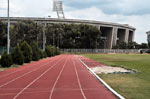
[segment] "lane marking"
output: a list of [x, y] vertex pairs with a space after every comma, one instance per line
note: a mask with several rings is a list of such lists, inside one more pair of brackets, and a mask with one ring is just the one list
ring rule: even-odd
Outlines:
[[[30, 83], [17, 94], [13, 99], [15, 99], [25, 90], [29, 87], [35, 82], [48, 72], [50, 70], [60, 62], [60, 60], [56, 62], [57, 63], [53, 65], [44, 72]], [[62, 60], [62, 59], [61, 58], [61, 60]]]
[[52, 99], [52, 96], [56, 85], [62, 73], [67, 62], [68, 58], [67, 58], [59, 74], [54, 84], [50, 93], [49, 99]]
[[113, 89], [102, 79], [90, 68], [79, 58], [78, 57], [77, 55], [75, 56], [83, 65], [84, 66], [89, 70], [92, 75], [93, 73], [93, 77], [94, 75], [102, 84], [116, 96], [120, 99], [126, 99], [118, 93]]
[[52, 62], [56, 61], [54, 60], [52, 61], [51, 61], [43, 65], [41, 65], [41, 66], [30, 71], [14, 79], [13, 79], [6, 83], [2, 85], [0, 85], [0, 88], [5, 86], [11, 83], [12, 82], [13, 82], [20, 78], [24, 77], [24, 76], [29, 74], [35, 71], [36, 71], [41, 68], [45, 66], [51, 62]]
[[73, 59], [72, 59], [74, 67], [76, 74], [78, 82], [82, 96], [85, 98], [83, 99], [87, 99], [83, 91], [80, 81], [79, 77], [75, 63]]
[[[30, 83], [17, 94], [13, 99], [15, 99], [25, 90], [29, 87], [35, 82], [48, 72], [50, 70], [60, 62], [60, 60], [56, 62], [57, 63], [53, 65], [44, 72]], [[61, 60], [62, 60], [62, 59], [61, 58]]]
[[[0, 78], [13, 74], [17, 72], [22, 71], [31, 67], [31, 68], [36, 65], [40, 63], [35, 63], [37, 64], [33, 63], [33, 65], [29, 64], [24, 65], [24, 66], [28, 65], [32, 65], [31, 66], [23, 68], [24, 69], [17, 68], [20, 69], [13, 72], [6, 74], [0, 76]], [[47, 60], [43, 60], [42, 63], [43, 63]]]

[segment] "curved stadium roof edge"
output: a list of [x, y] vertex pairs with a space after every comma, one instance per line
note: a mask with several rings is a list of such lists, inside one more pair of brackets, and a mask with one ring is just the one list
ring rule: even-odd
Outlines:
[[[136, 30], [136, 28], [128, 25], [129, 24], [122, 24], [110, 22], [99, 21], [89, 20], [74, 19], [63, 19], [51, 18], [37, 17], [10, 17], [10, 19], [15, 21], [16, 20], [28, 20], [41, 21], [45, 21], [45, 20], [49, 21], [62, 22], [66, 22], [79, 23], [88, 24], [103, 25], [117, 26], [120, 27], [129, 28], [135, 30]], [[8, 18], [6, 17], [0, 17], [0, 20], [5, 20]]]

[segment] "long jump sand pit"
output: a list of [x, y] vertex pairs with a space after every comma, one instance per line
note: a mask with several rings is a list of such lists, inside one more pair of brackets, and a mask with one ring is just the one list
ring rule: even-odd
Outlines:
[[91, 67], [92, 70], [97, 74], [104, 74], [102, 73], [107, 74], [113, 74], [111, 73], [118, 74], [122, 74], [135, 73], [135, 71], [126, 69], [124, 68], [118, 67], [104, 66], [98, 66], [96, 67]]

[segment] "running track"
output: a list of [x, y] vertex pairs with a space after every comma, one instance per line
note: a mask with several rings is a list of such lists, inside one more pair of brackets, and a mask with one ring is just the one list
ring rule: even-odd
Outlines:
[[98, 81], [80, 62], [76, 56], [72, 55], [60, 55], [58, 56], [41, 60], [37, 62], [33, 62], [29, 64], [27, 64], [18, 68], [11, 69], [1, 72], [0, 73], [0, 99], [114, 99], [118, 98], [116, 97]]

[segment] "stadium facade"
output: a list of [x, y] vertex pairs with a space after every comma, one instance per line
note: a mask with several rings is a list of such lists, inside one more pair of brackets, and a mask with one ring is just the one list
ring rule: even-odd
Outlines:
[[[19, 21], [24, 20], [32, 20], [36, 22], [38, 24], [52, 24], [56, 23], [60, 24], [58, 23], [67, 24], [84, 24], [93, 25], [97, 27], [97, 28], [101, 30], [102, 34], [102, 36], [104, 40], [106, 47], [105, 45], [105, 49], [112, 49], [113, 46], [115, 46], [121, 42], [125, 42], [127, 43], [133, 41], [134, 41], [135, 31], [136, 29], [134, 27], [130, 26], [127, 24], [122, 24], [107, 22], [98, 21], [86, 20], [69, 19], [63, 19], [49, 18], [45, 18], [29, 17], [11, 17], [10, 19], [10, 23], [13, 24], [14, 24]], [[7, 17], [0, 17], [0, 21], [3, 21], [7, 22]]]

